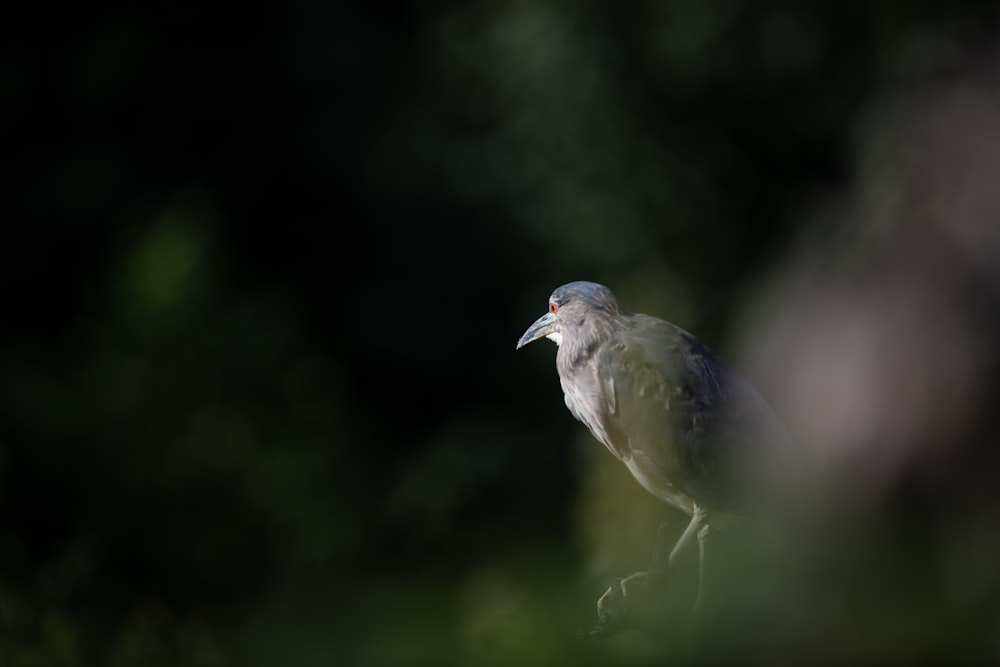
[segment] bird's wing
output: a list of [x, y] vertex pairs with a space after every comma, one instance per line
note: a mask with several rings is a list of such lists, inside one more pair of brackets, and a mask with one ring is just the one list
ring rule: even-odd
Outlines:
[[750, 384], [733, 371], [707, 347], [681, 328], [656, 318], [635, 314], [629, 324], [606, 349], [600, 368], [607, 374], [606, 382], [614, 388], [614, 400], [607, 426], [611, 439], [634, 455], [644, 457], [665, 483], [704, 506], [731, 511], [738, 505], [735, 491], [741, 479], [743, 460], [753, 458], [780, 427], [767, 405]]

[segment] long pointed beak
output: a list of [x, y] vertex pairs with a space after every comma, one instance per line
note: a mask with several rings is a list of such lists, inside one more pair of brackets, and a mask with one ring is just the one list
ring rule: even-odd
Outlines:
[[546, 313], [532, 324], [525, 332], [518, 341], [515, 349], [519, 349], [531, 342], [556, 332], [556, 317], [551, 313]]

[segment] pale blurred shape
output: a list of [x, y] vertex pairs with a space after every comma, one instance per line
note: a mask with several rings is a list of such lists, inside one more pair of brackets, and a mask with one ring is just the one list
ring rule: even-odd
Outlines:
[[879, 500], [905, 470], [920, 466], [924, 475], [942, 474], [937, 467], [964, 456], [960, 449], [985, 412], [997, 346], [994, 317], [1000, 277], [1000, 94], [990, 78], [938, 84], [899, 100], [869, 127], [858, 182], [827, 230], [804, 240], [749, 310], [741, 354], [752, 377], [758, 378], [797, 441], [812, 451], [827, 475], [861, 503]]

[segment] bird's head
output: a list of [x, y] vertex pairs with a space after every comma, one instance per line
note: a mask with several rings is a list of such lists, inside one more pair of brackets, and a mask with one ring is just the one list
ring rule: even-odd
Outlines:
[[548, 312], [535, 321], [519, 339], [516, 350], [542, 337], [546, 337], [561, 346], [565, 339], [577, 341], [596, 335], [606, 329], [602, 324], [623, 313], [618, 300], [608, 287], [592, 282], [576, 281], [562, 286], [556, 289], [549, 298]]

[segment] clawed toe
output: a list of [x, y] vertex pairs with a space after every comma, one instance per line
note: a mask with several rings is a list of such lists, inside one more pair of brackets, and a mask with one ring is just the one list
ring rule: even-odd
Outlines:
[[610, 637], [623, 628], [623, 622], [629, 610], [641, 591], [646, 586], [647, 572], [638, 572], [627, 577], [614, 579], [605, 593], [598, 599], [597, 604], [598, 623], [592, 627], [578, 629], [577, 633], [578, 637], [591, 638]]

